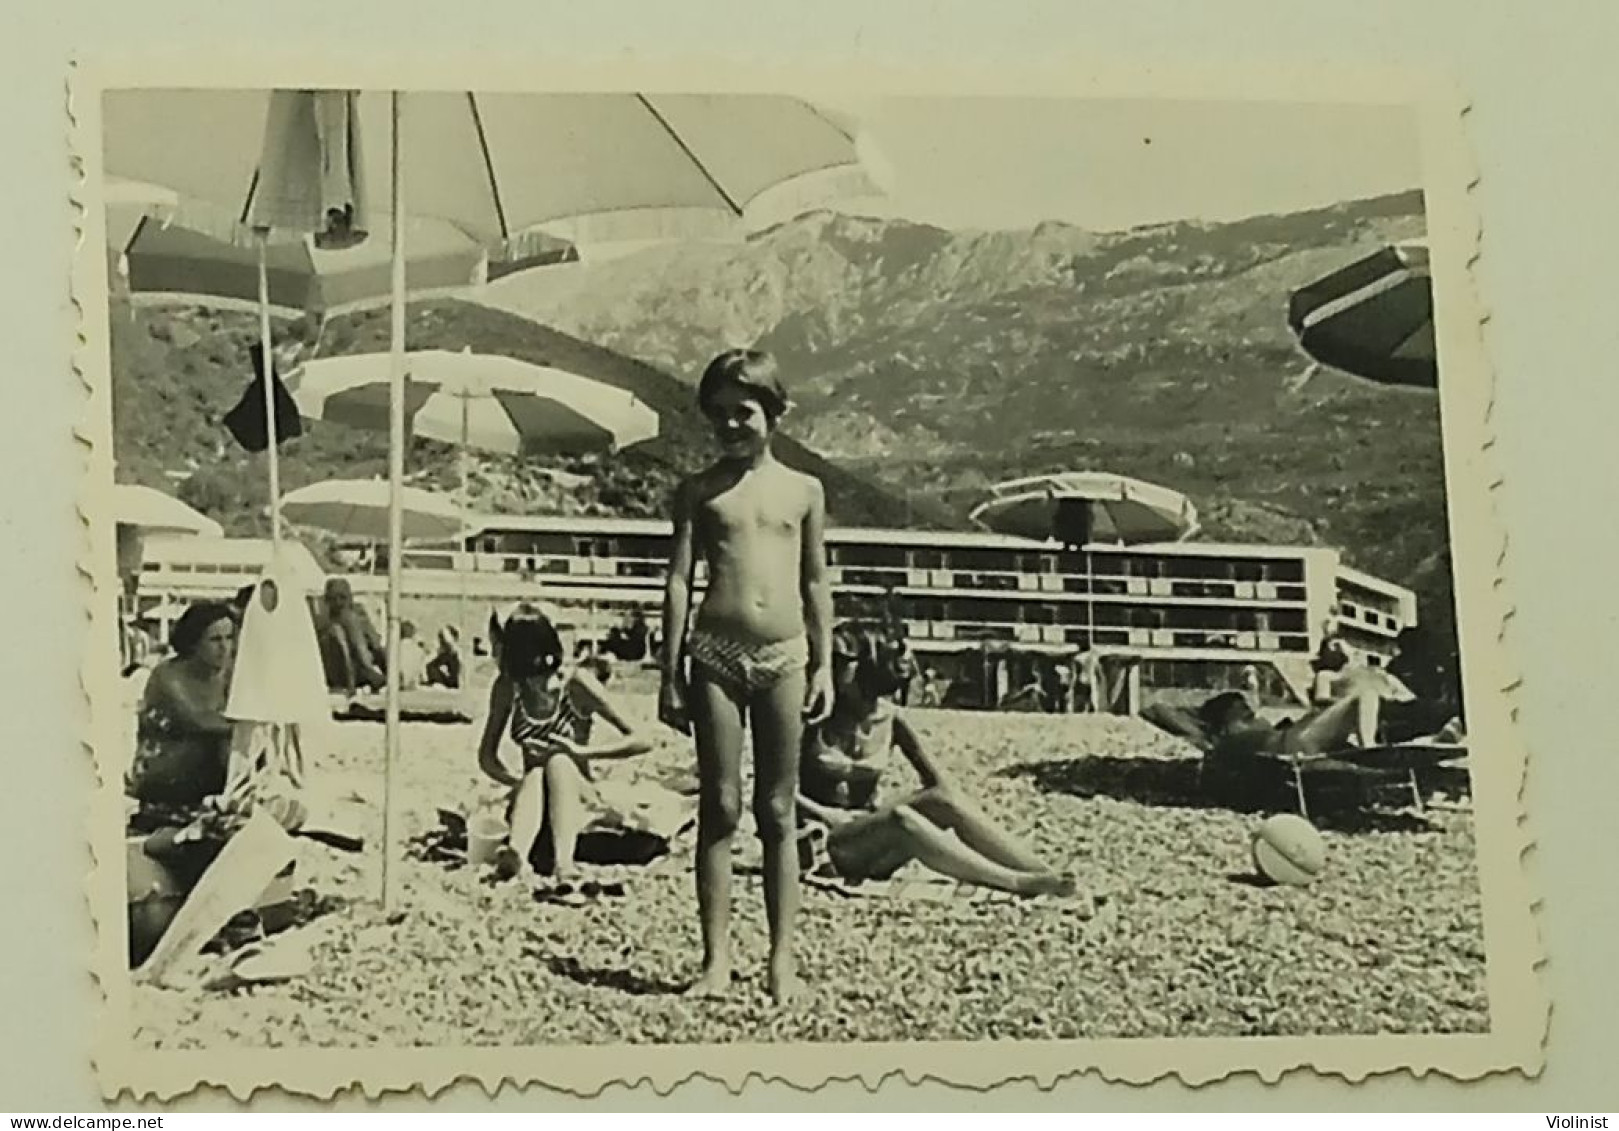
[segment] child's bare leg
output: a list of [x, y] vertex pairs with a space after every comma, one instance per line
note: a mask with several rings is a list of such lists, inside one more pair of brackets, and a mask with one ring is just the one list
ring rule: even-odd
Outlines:
[[527, 877], [531, 870], [531, 853], [544, 825], [546, 801], [546, 782], [544, 773], [538, 769], [527, 772], [517, 790], [511, 809], [508, 842], [518, 858], [519, 873]]
[[756, 698], [751, 710], [754, 738], [755, 774], [754, 811], [763, 850], [764, 892], [770, 932], [769, 990], [779, 1004], [792, 1000], [799, 990], [793, 947], [793, 929], [800, 900], [798, 855], [796, 845], [796, 795], [803, 723], [805, 675], [797, 673], [786, 676]]
[[1287, 753], [1318, 754], [1346, 748], [1351, 737], [1369, 722], [1374, 736], [1379, 705], [1375, 691], [1361, 690], [1340, 698], [1290, 729], [1286, 739]]
[[940, 827], [906, 804], [893, 810], [893, 819], [904, 832], [915, 858], [930, 869], [958, 881], [1026, 896], [1046, 894], [1067, 895], [1074, 892], [1073, 881], [1042, 868], [1033, 871], [1007, 867], [979, 853], [952, 832]]
[[576, 873], [575, 852], [578, 838], [585, 822], [583, 799], [584, 782], [577, 764], [567, 756], [555, 755], [547, 760], [544, 768], [547, 808], [553, 845], [554, 871], [559, 879], [571, 879]]
[[1052, 871], [1026, 844], [1000, 828], [978, 807], [952, 790], [935, 787], [923, 791], [908, 801], [907, 805], [942, 829], [954, 832], [967, 847], [996, 864], [1021, 872], [1046, 874]]
[[742, 707], [724, 687], [698, 674], [693, 678], [690, 708], [698, 762], [700, 785], [696, 870], [697, 890], [704, 951], [703, 972], [689, 992], [700, 994], [723, 993], [730, 987], [731, 974], [729, 933], [731, 872], [731, 841], [741, 819], [741, 754], [744, 737]]

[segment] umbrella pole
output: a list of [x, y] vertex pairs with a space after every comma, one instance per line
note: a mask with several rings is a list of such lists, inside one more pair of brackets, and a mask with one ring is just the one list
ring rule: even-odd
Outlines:
[[272, 339], [270, 316], [267, 256], [269, 229], [261, 228], [256, 231], [258, 290], [261, 346], [264, 372], [264, 396], [266, 413], [268, 486], [269, 486], [272, 550], [278, 550], [281, 534], [279, 465], [279, 432], [274, 393]]
[[[460, 533], [460, 542], [456, 559], [459, 577], [459, 589], [457, 627], [462, 641], [471, 640], [466, 616], [469, 583], [467, 575], [469, 562], [467, 513], [469, 504], [469, 434], [470, 430], [468, 390], [463, 390], [461, 401], [461, 442], [458, 454], [460, 485], [459, 507], [461, 512]], [[465, 692], [464, 679], [461, 690]]]
[[396, 825], [395, 796], [400, 748], [400, 674], [403, 507], [402, 503], [405, 432], [405, 317], [404, 198], [401, 153], [401, 93], [391, 91], [391, 120], [392, 259], [390, 405], [388, 589], [387, 604], [387, 642], [382, 883], [384, 911], [393, 912], [397, 895], [394, 870]]

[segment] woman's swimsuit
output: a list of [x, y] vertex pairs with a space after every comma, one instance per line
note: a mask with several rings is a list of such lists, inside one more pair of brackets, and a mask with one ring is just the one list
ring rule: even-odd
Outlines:
[[569, 691], [569, 680], [564, 679], [550, 713], [543, 716], [531, 714], [520, 687], [515, 690], [510, 732], [512, 740], [522, 749], [526, 758], [548, 755], [555, 751], [555, 739], [560, 736], [581, 743], [588, 740], [592, 718], [577, 708]]
[[[821, 726], [806, 732], [800, 770], [800, 788], [807, 799], [850, 818], [877, 810], [877, 792], [893, 753], [893, 721], [899, 712], [891, 710], [858, 726], [849, 738], [859, 757], [852, 757], [838, 746], [827, 742]], [[829, 851], [829, 836], [842, 821], [830, 828], [800, 811], [800, 864], [803, 871], [836, 874], [840, 871], [835, 855]]]
[[140, 708], [137, 725], [137, 747], [127, 783], [130, 793], [142, 802], [182, 807], [198, 805], [207, 797], [220, 793], [225, 788], [229, 746], [229, 735], [202, 733], [189, 728], [178, 715], [168, 709], [161, 696], [156, 696]]

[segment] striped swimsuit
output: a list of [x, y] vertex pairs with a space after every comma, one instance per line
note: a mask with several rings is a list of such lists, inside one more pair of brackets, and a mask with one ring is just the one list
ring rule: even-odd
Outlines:
[[548, 756], [555, 751], [554, 739], [560, 736], [582, 743], [588, 740], [591, 718], [576, 707], [568, 690], [571, 680], [564, 679], [554, 707], [548, 715], [541, 717], [530, 713], [520, 688], [515, 690], [511, 726], [511, 738], [522, 748], [526, 762]]

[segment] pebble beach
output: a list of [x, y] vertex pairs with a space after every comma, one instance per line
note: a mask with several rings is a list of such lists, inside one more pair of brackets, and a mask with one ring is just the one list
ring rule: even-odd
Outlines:
[[[297, 883], [322, 910], [292, 931], [307, 940], [312, 969], [289, 982], [228, 991], [137, 987], [133, 1000], [134, 1043], [143, 1048], [497, 1046], [563, 1044], [885, 1041], [1474, 1033], [1488, 1030], [1484, 944], [1471, 815], [1465, 803], [1343, 829], [1325, 825], [1327, 868], [1309, 887], [1264, 886], [1254, 875], [1249, 842], [1262, 815], [1213, 807], [1198, 791], [1196, 753], [1134, 718], [911, 711], [916, 731], [966, 792], [1055, 866], [1074, 873], [1089, 899], [915, 901], [805, 888], [798, 953], [807, 992], [791, 1007], [772, 1006], [763, 983], [766, 930], [759, 880], [745, 866], [754, 844], [740, 844], [733, 927], [739, 980], [723, 1000], [682, 998], [701, 957], [688, 832], [653, 864], [595, 869], [624, 888], [576, 907], [536, 902], [521, 885], [413, 849], [441, 823], [440, 808], [466, 811], [498, 798], [474, 767], [477, 724], [406, 723], [398, 779], [397, 914], [381, 908], [383, 726], [373, 723], [334, 723], [311, 758], [322, 790], [364, 800], [360, 855], [300, 841]], [[689, 788], [694, 765], [689, 742], [655, 726], [656, 750], [607, 771]], [[652, 718], [650, 695], [620, 696], [640, 719]]]

